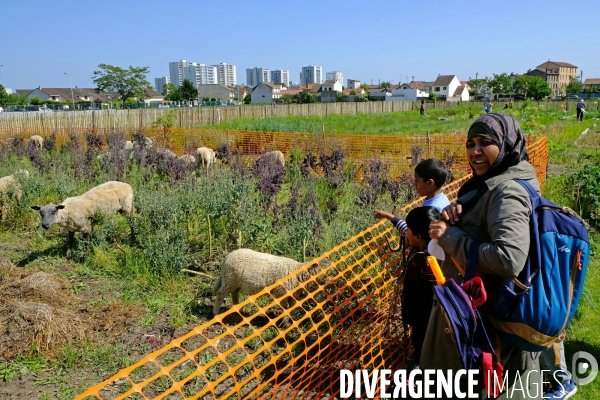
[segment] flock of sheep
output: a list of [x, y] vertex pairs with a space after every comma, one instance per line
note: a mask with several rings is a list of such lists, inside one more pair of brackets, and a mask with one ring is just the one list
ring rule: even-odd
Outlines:
[[[93, 216], [99, 212], [111, 218], [118, 213], [129, 217], [135, 213], [133, 188], [129, 184], [116, 181], [110, 181], [99, 185], [80, 195], [68, 198], [57, 205], [31, 206], [32, 209], [39, 211], [44, 229], [48, 229], [55, 223], [69, 232], [67, 251], [67, 257], [70, 257], [75, 233], [80, 232], [87, 238], [92, 232]], [[248, 249], [238, 249], [228, 254], [224, 259], [219, 277], [212, 288], [216, 294], [213, 313], [218, 315], [223, 299], [231, 293], [234, 304], [238, 304], [240, 290], [249, 295], [255, 294], [301, 267], [303, 264], [292, 259], [261, 253]], [[29, 177], [29, 171], [21, 170], [0, 179], [0, 198], [2, 217], [4, 219], [11, 201], [21, 202], [22, 191], [18, 180]], [[179, 162], [200, 167], [208, 173], [210, 167], [215, 164], [215, 151], [209, 148], [201, 147], [195, 151], [196, 157], [187, 154], [179, 158]], [[266, 162], [276, 162], [284, 165], [284, 155], [279, 151], [272, 151], [263, 155], [261, 159]], [[36, 135], [30, 138], [29, 144], [39, 149], [43, 148], [43, 138]], [[284, 284], [285, 288], [291, 290], [299, 284], [295, 278], [289, 278]], [[122, 151], [133, 154], [136, 145], [128, 140]], [[283, 296], [285, 291], [280, 288], [272, 293], [277, 297]], [[161, 149], [173, 157], [178, 157], [169, 150]], [[145, 146], [152, 146], [151, 139], [146, 139]], [[288, 304], [284, 300], [282, 305]]]

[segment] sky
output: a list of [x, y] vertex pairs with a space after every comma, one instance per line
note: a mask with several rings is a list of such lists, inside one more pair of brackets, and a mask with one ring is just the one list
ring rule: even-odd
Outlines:
[[7, 88], [64, 87], [94, 87], [92, 76], [100, 63], [124, 67], [149, 67], [148, 79], [154, 86], [154, 77], [169, 76], [168, 63], [182, 59], [208, 65], [223, 62], [236, 65], [238, 85], [246, 82], [246, 68], [258, 67], [289, 70], [291, 81], [298, 81], [301, 67], [309, 65], [323, 66], [323, 72], [341, 71], [344, 77], [368, 82], [388, 81], [395, 84], [412, 80], [433, 80], [439, 75], [456, 75], [462, 80], [505, 72], [523, 73], [548, 60], [566, 62], [576, 65], [586, 78], [600, 78], [600, 44], [594, 20], [600, 13], [600, 0], [581, 0], [575, 3], [555, 0], [453, 1], [444, 0], [414, 1], [315, 0], [293, 1], [238, 0], [220, 1], [194, 0], [167, 1], [149, 0], [140, 1], [16, 0], [1, 2], [0, 71], [2, 84]]

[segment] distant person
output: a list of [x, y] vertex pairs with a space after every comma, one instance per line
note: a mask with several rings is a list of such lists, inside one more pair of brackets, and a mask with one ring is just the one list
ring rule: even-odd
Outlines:
[[509, 107], [508, 103], [505, 103], [504, 109], [508, 109]]
[[272, 108], [273, 110], [276, 109], [276, 103], [274, 100], [272, 103]]
[[513, 103], [512, 98], [509, 102], [509, 108], [513, 109], [511, 108], [513, 108]]
[[493, 103], [492, 105], [491, 100], [488, 100], [484, 107], [484, 111], [487, 113], [491, 113], [493, 108]]
[[420, 110], [420, 114], [422, 115], [426, 115], [426, 111], [427, 109], [425, 105], [424, 100], [421, 101]]
[[577, 104], [576, 112], [577, 110], [577, 120], [582, 121], [585, 110], [585, 103], [583, 99], [582, 100], [581, 98]]

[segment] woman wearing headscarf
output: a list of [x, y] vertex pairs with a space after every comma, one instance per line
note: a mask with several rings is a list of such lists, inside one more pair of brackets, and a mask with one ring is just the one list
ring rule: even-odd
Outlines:
[[[466, 143], [466, 156], [474, 175], [459, 189], [457, 202], [446, 207], [441, 215], [446, 221], [433, 221], [430, 226], [430, 236], [438, 241], [446, 256], [441, 268], [446, 277], [461, 283], [462, 278], [459, 268], [464, 271], [468, 249], [473, 240], [481, 243], [477, 255], [476, 272], [485, 277], [512, 277], [518, 275], [524, 267], [528, 254], [530, 239], [529, 222], [532, 210], [529, 194], [515, 179], [527, 180], [538, 192], [540, 187], [535, 170], [528, 160], [525, 137], [517, 121], [510, 115], [498, 113], [489, 113], [478, 118], [470, 127]], [[500, 398], [521, 398], [532, 399], [541, 398], [541, 378], [539, 370], [539, 353], [526, 352], [513, 348], [506, 343], [500, 342], [500, 360], [508, 374], [508, 389]], [[455, 371], [462, 368], [462, 364], [438, 302], [434, 299], [420, 361], [420, 367]], [[512, 391], [517, 371], [522, 378], [516, 384], [516, 391]], [[527, 375], [530, 370], [538, 370], [527, 379]], [[487, 398], [484, 389], [480, 398]], [[491, 341], [495, 342], [495, 335], [491, 334]]]

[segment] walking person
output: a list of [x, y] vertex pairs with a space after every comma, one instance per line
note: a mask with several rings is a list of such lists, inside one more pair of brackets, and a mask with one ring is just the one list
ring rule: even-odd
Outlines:
[[426, 115], [426, 111], [427, 109], [425, 105], [424, 100], [421, 101], [420, 110], [420, 115]]
[[[525, 180], [539, 192], [540, 188], [535, 169], [528, 161], [529, 157], [526, 151], [526, 138], [517, 121], [509, 114], [489, 113], [478, 118], [469, 128], [466, 144], [466, 157], [474, 174], [459, 190], [457, 203], [451, 204], [444, 209], [441, 220], [430, 223], [430, 237], [437, 240], [446, 255], [441, 267], [444, 276], [461, 283], [466, 265], [468, 250], [474, 241], [481, 243], [477, 251], [476, 271], [492, 291], [499, 277], [517, 276], [525, 266], [530, 242], [530, 228], [529, 223], [532, 212], [531, 200], [527, 192], [515, 179]], [[507, 384], [499, 399], [541, 399], [542, 380], [539, 363], [539, 353], [522, 351], [511, 346], [502, 340], [498, 340], [499, 358], [505, 369]], [[449, 330], [440, 302], [434, 297], [433, 304], [420, 358], [420, 367], [424, 369], [437, 369], [458, 371], [463, 368], [460, 356]], [[474, 196], [480, 190], [484, 193], [480, 196]], [[482, 398], [486, 398], [485, 389], [481, 393]], [[518, 379], [525, 376], [530, 379]]]
[[577, 110], [577, 120], [582, 121], [583, 119], [583, 115], [585, 111], [585, 103], [583, 99], [582, 100], [581, 98], [577, 104], [576, 112]]
[[484, 111], [487, 113], [491, 113], [493, 108], [493, 103], [492, 105], [491, 100], [488, 100], [484, 107]]

